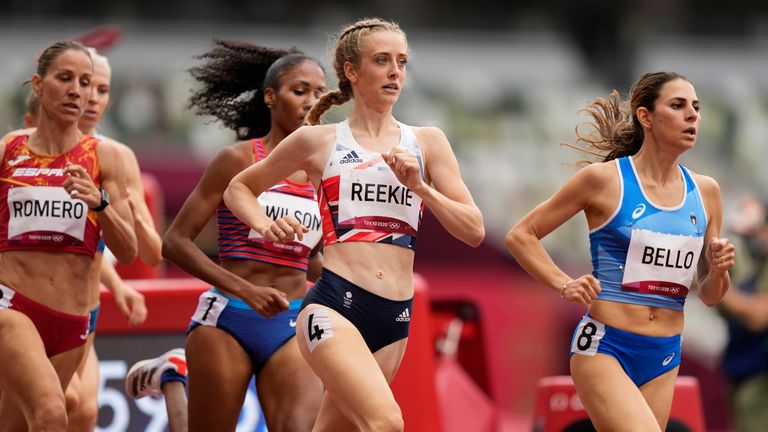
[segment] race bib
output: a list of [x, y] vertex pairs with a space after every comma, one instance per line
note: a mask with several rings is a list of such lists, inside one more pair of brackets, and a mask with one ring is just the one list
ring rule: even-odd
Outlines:
[[340, 174], [338, 227], [346, 229], [354, 228], [412, 235], [416, 235], [422, 203], [422, 199], [412, 191], [400, 183], [393, 172], [387, 167], [372, 167], [364, 169], [343, 170]]
[[215, 327], [221, 314], [227, 305], [229, 299], [226, 297], [210, 291], [200, 294], [198, 305], [193, 315], [192, 320], [203, 325]]
[[83, 200], [71, 198], [64, 188], [57, 186], [12, 187], [8, 192], [7, 203], [9, 212], [8, 233], [8, 240], [10, 244], [30, 244], [67, 245], [81, 244], [83, 240], [89, 209]]
[[319, 308], [310, 313], [309, 313], [305, 320], [306, 330], [304, 333], [306, 342], [310, 353], [320, 344], [334, 336], [332, 327], [332, 323], [327, 310]]
[[585, 316], [580, 322], [573, 336], [570, 352], [588, 356], [594, 356], [597, 352], [601, 341], [605, 333], [605, 326], [604, 324], [589, 317]]
[[7, 309], [11, 307], [11, 301], [15, 294], [15, 291], [1, 284], [0, 285], [0, 310]]
[[250, 241], [260, 244], [263, 248], [299, 256], [307, 256], [310, 252], [320, 241], [322, 237], [322, 225], [318, 206], [316, 201], [282, 193], [266, 191], [258, 197], [258, 202], [261, 208], [273, 221], [289, 215], [295, 218], [305, 227], [309, 228], [309, 232], [304, 233], [302, 241], [295, 240], [288, 243], [273, 242], [265, 240], [261, 234], [251, 229], [247, 237]]
[[656, 294], [671, 297], [686, 297], [692, 283], [701, 250], [703, 246], [703, 238], [657, 233], [649, 230], [633, 229], [631, 235], [622, 284], [622, 290], [647, 294]]

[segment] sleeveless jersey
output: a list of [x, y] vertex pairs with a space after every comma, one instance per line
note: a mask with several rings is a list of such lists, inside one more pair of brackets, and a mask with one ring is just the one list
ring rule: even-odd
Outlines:
[[0, 252], [19, 250], [36, 250], [83, 254], [93, 257], [100, 238], [100, 227], [97, 218], [84, 201], [71, 197], [62, 186], [67, 177], [63, 170], [69, 163], [83, 166], [98, 188], [101, 183], [99, 164], [96, 148], [100, 140], [85, 134], [78, 144], [67, 152], [57, 156], [37, 155], [28, 146], [28, 134], [8, 138], [0, 169]]
[[592, 230], [590, 234], [593, 274], [600, 281], [602, 290], [597, 299], [679, 310], [683, 310], [686, 297], [692, 284], [700, 254], [703, 248], [707, 222], [706, 213], [699, 189], [687, 168], [679, 165], [685, 188], [685, 195], [681, 203], [674, 207], [663, 207], [653, 204], [644, 192], [631, 157], [615, 160], [621, 183], [621, 195], [618, 208], [612, 217], [601, 226]]
[[[309, 229], [301, 242], [280, 243], [267, 241], [260, 235], [235, 217], [223, 203], [217, 208], [219, 259], [223, 261], [241, 259], [258, 261], [307, 271], [310, 251], [320, 242], [322, 234], [320, 217], [314, 188], [311, 183], [298, 184], [285, 179], [262, 194], [257, 198], [258, 205], [274, 221], [289, 214]], [[266, 153], [262, 139], [254, 139], [253, 144], [255, 163], [265, 158]]]
[[[417, 234], [423, 214], [423, 201], [419, 196], [400, 183], [379, 152], [366, 150], [355, 141], [347, 120], [336, 125], [336, 142], [325, 167], [319, 192], [319, 201], [323, 222], [323, 234], [324, 244], [351, 242], [373, 242], [393, 244], [415, 250]], [[409, 126], [399, 123], [401, 135], [399, 146], [415, 154], [423, 177], [424, 171], [422, 154], [414, 133]]]

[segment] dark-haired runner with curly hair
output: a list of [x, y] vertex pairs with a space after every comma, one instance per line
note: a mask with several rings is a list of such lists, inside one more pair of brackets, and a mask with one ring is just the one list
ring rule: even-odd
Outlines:
[[[222, 201], [222, 195], [229, 182], [238, 172], [267, 157], [286, 136], [302, 125], [309, 110], [326, 88], [324, 72], [318, 62], [295, 50], [278, 50], [242, 42], [215, 40], [215, 48], [197, 58], [205, 62], [189, 71], [203, 86], [191, 96], [189, 104], [199, 114], [213, 116], [235, 132], [242, 141], [221, 150], [211, 162], [164, 237], [163, 255], [186, 271], [216, 287], [202, 295], [188, 332], [186, 352], [189, 375], [189, 431], [229, 431], [235, 428], [251, 376], [255, 375], [259, 399], [270, 431], [308, 431], [312, 429], [323, 391], [321, 383], [301, 357], [294, 335], [298, 308], [306, 290], [307, 278], [316, 279], [320, 266], [318, 250], [321, 234], [314, 188], [303, 171], [295, 172], [258, 198], [258, 203], [278, 221], [301, 222], [312, 228], [298, 241], [287, 245], [270, 241], [255, 233], [232, 215]], [[136, 363], [126, 378], [126, 390], [131, 397], [160, 394], [166, 383], [179, 388], [172, 380], [179, 377], [182, 352], [172, 351], [159, 358]], [[213, 213], [217, 216], [219, 235], [219, 266], [208, 259], [193, 241]], [[179, 404], [168, 410], [179, 412]]]

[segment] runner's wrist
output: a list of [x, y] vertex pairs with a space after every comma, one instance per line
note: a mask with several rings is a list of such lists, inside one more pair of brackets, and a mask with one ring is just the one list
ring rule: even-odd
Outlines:
[[270, 226], [275, 222], [268, 218], [264, 221], [261, 221], [253, 227], [254, 230], [262, 236], [265, 236], [269, 231]]
[[556, 286], [556, 288], [561, 298], [565, 298], [565, 291], [568, 285], [574, 281], [573, 279], [568, 278], [568, 279]]
[[430, 187], [427, 183], [422, 180], [419, 185], [418, 185], [411, 190], [418, 195], [423, 199], [425, 194], [427, 194], [431, 188]]

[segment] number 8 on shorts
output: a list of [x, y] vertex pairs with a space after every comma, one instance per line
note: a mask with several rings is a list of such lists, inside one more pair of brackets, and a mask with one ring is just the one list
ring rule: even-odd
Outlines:
[[594, 356], [598, 349], [601, 340], [605, 333], [605, 326], [604, 324], [589, 317], [585, 316], [580, 322], [574, 333], [571, 346], [571, 352], [578, 354], [590, 356]]

